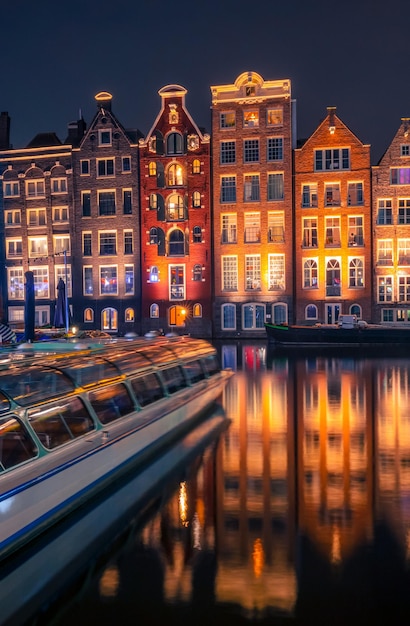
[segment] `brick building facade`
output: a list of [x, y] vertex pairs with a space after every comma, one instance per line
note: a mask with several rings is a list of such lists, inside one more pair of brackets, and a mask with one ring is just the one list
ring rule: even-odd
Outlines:
[[325, 118], [303, 145], [295, 151], [295, 322], [300, 323], [335, 323], [340, 313], [352, 313], [365, 320], [371, 320], [372, 266], [371, 185], [370, 172], [370, 146], [362, 143], [337, 116], [334, 107], [329, 107]]

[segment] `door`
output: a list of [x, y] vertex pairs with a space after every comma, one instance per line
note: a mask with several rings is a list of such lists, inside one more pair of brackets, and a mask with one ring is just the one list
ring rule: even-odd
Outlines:
[[327, 304], [326, 307], [326, 323], [331, 324], [336, 324], [339, 316], [340, 314], [340, 305], [338, 304]]

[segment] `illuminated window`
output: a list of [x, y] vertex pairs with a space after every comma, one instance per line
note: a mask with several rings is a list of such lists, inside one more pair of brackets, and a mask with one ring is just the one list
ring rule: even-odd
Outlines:
[[133, 254], [133, 231], [131, 230], [125, 230], [124, 233], [124, 254]]
[[168, 135], [166, 142], [167, 152], [168, 155], [177, 154], [183, 154], [183, 139], [181, 133], [173, 132]]
[[33, 271], [34, 279], [34, 287], [35, 297], [39, 299], [49, 298], [49, 276], [48, 267], [44, 266], [45, 267], [39, 267], [29, 268]]
[[115, 159], [112, 158], [108, 159], [98, 159], [97, 162], [97, 173], [98, 177], [105, 177], [114, 176], [114, 160]]
[[275, 211], [273, 212], [268, 212], [268, 242], [273, 243], [283, 243], [285, 240], [285, 238], [284, 211]]
[[228, 304], [223, 304], [221, 308], [221, 312], [222, 330], [236, 330], [236, 308], [234, 304]]
[[105, 130], [99, 130], [99, 144], [100, 146], [104, 146], [111, 145], [112, 141], [111, 131], [112, 130], [109, 129]]
[[231, 164], [236, 162], [236, 141], [220, 141], [220, 164]]
[[325, 203], [324, 201], [325, 206], [341, 206], [340, 187], [339, 183], [334, 183], [332, 184], [325, 184]]
[[393, 302], [393, 276], [377, 276], [377, 285], [378, 301], [379, 303], [388, 302]]
[[42, 226], [46, 224], [46, 209], [27, 209], [27, 222], [28, 226]]
[[8, 298], [11, 300], [20, 299], [24, 299], [24, 279], [23, 268], [8, 268]]
[[124, 189], [123, 190], [123, 213], [124, 215], [128, 215], [132, 214], [132, 190]]
[[127, 308], [125, 311], [125, 322], [134, 322], [135, 320], [135, 313], [133, 308]]
[[185, 267], [182, 265], [173, 265], [169, 267], [169, 277], [170, 281], [169, 290], [169, 296], [170, 300], [179, 300], [185, 298]]
[[65, 252], [70, 254], [70, 235], [53, 235], [53, 242], [54, 254], [61, 254]]
[[410, 265], [410, 239], [397, 239], [398, 253], [398, 264], [403, 266], [403, 265], [407, 266]]
[[260, 215], [259, 211], [254, 213], [245, 213], [244, 218], [244, 243], [260, 243]]
[[84, 322], [89, 323], [94, 321], [94, 312], [92, 308], [86, 308], [84, 311]]
[[202, 317], [202, 305], [199, 303], [195, 303], [193, 306], [193, 317], [200, 318]]
[[192, 206], [195, 208], [200, 208], [201, 204], [201, 195], [199, 191], [194, 191], [192, 197]]
[[65, 178], [55, 178], [51, 179], [51, 192], [52, 194], [65, 193], [67, 192], [67, 179]]
[[257, 109], [250, 109], [252, 110], [247, 110], [243, 112], [243, 124], [245, 128], [257, 128], [259, 125], [259, 110]]
[[202, 241], [202, 230], [200, 226], [194, 226], [192, 231], [193, 237], [193, 243], [201, 243]]
[[170, 220], [178, 220], [185, 219], [185, 215], [184, 198], [178, 194], [171, 194], [167, 201], [167, 218]]
[[317, 218], [303, 218], [303, 235], [302, 246], [305, 248], [309, 248], [314, 247], [315, 249], [318, 245], [317, 220]]
[[269, 173], [267, 181], [267, 197], [268, 201], [275, 200], [284, 200], [284, 178], [283, 173]]
[[202, 281], [202, 266], [199, 264], [195, 264], [193, 268], [193, 281], [198, 282]]
[[63, 280], [66, 286], [66, 292], [68, 297], [72, 297], [72, 290], [71, 269], [71, 264], [65, 265], [55, 265], [55, 296], [57, 299], [58, 293], [57, 286], [60, 278]]
[[150, 282], [154, 283], [159, 282], [159, 271], [157, 266], [153, 266], [150, 268], [150, 272], [149, 274], [150, 278]]
[[308, 259], [303, 261], [303, 288], [309, 289], [314, 288], [314, 289], [318, 288], [318, 265], [316, 260], [312, 259]]
[[221, 217], [221, 243], [237, 243], [237, 217], [236, 213], [231, 213], [229, 214], [223, 214]]
[[5, 225], [14, 225], [20, 225], [21, 223], [21, 212], [18, 208], [17, 210], [6, 210], [4, 213], [4, 217]]
[[341, 271], [340, 262], [336, 259], [330, 259], [326, 265], [326, 296], [341, 296]]
[[82, 215], [85, 217], [90, 217], [91, 215], [91, 192], [89, 191], [82, 191], [81, 193]]
[[331, 149], [315, 150], [315, 171], [322, 171], [345, 170], [350, 169], [350, 149], [346, 148], [341, 149]]
[[156, 193], [152, 193], [149, 197], [149, 206], [150, 210], [156, 210], [158, 206], [158, 198]]
[[134, 269], [133, 265], [125, 265], [124, 267], [125, 285], [125, 293], [126, 295], [130, 295], [134, 293]]
[[115, 191], [98, 191], [99, 215], [101, 216], [116, 215], [116, 204]]
[[363, 187], [363, 182], [348, 182], [348, 206], [360, 206], [364, 204]]
[[131, 172], [131, 157], [127, 156], [123, 157], [122, 158], [122, 172], [126, 173]]
[[69, 217], [68, 207], [66, 206], [63, 206], [59, 207], [53, 207], [52, 212], [52, 216], [53, 222], [64, 222], [68, 221]]
[[159, 308], [158, 304], [154, 303], [150, 305], [150, 318], [159, 318]]
[[377, 240], [377, 265], [384, 266], [389, 266], [393, 265], [393, 243], [391, 239], [385, 240]]
[[102, 266], [99, 268], [100, 278], [100, 295], [118, 295], [118, 273], [117, 266]]
[[267, 161], [279, 161], [283, 160], [283, 137], [272, 137], [267, 139]]
[[149, 176], [156, 176], [157, 172], [157, 166], [156, 162], [150, 162], [149, 165], [148, 170], [149, 168]]
[[236, 202], [236, 176], [221, 176], [221, 203], [232, 203]]
[[259, 174], [254, 174], [250, 175], [244, 175], [244, 202], [259, 201], [260, 199], [260, 179]]
[[222, 290], [227, 291], [238, 291], [238, 260], [236, 256], [223, 256], [221, 260], [222, 262]]
[[410, 276], [399, 276], [398, 281], [398, 294], [399, 302], [410, 302]]
[[379, 199], [378, 202], [377, 225], [393, 225], [392, 206], [392, 199]]
[[101, 317], [102, 329], [109, 331], [118, 331], [118, 314], [117, 310], [111, 307], [102, 310]]
[[192, 164], [192, 173], [195, 174], [199, 174], [201, 170], [201, 164], [199, 160], [195, 158]]
[[390, 181], [392, 185], [405, 185], [410, 184], [410, 168], [406, 167], [407, 168], [391, 168], [391, 179]]
[[268, 270], [269, 290], [278, 290], [282, 291], [285, 290], [285, 256], [282, 254], [268, 254]]
[[20, 195], [19, 185], [19, 181], [12, 181], [8, 182], [3, 182], [3, 196], [6, 197], [15, 197]]
[[364, 242], [363, 233], [363, 216], [349, 216], [348, 219], [348, 230], [349, 228], [348, 245], [351, 246], [362, 246]]
[[28, 250], [30, 258], [42, 256], [44, 257], [48, 255], [47, 237], [28, 237]]
[[340, 230], [340, 217], [325, 217], [325, 245], [329, 247], [340, 247], [341, 243]]
[[243, 163], [258, 162], [259, 160], [259, 139], [248, 139], [244, 141], [243, 152]]
[[318, 204], [317, 187], [317, 183], [307, 184], [302, 186], [302, 207], [310, 208], [317, 208]]
[[45, 191], [44, 180], [25, 180], [26, 190], [26, 196], [30, 198], [41, 196], [45, 196]]
[[270, 126], [278, 126], [283, 124], [283, 110], [280, 108], [268, 108], [267, 111], [267, 125]]
[[158, 230], [156, 227], [152, 227], [150, 230], [150, 235], [149, 233], [150, 241], [150, 245], [157, 245], [158, 243]]
[[358, 258], [350, 259], [349, 266], [349, 288], [364, 288], [364, 267], [363, 260]]
[[230, 128], [234, 128], [235, 126], [235, 112], [233, 111], [229, 111], [225, 112], [221, 112], [220, 115], [220, 128], [223, 129]]
[[107, 232], [99, 232], [99, 255], [115, 255], [117, 252], [117, 235], [116, 231]]
[[22, 239], [6, 239], [6, 258], [15, 258], [22, 257]]
[[242, 328], [245, 329], [264, 330], [265, 310], [265, 306], [261, 304], [254, 303], [250, 303], [242, 306]]
[[83, 269], [83, 295], [88, 296], [92, 296], [94, 292], [93, 285], [93, 268], [90, 266], [84, 266]]
[[401, 198], [398, 202], [398, 224], [410, 224], [410, 198]]
[[84, 160], [80, 160], [80, 173], [82, 176], [91, 174], [90, 173], [90, 160], [88, 159]]
[[167, 173], [167, 182], [168, 186], [183, 186], [183, 171], [181, 165], [176, 163], [172, 163], [169, 167]]

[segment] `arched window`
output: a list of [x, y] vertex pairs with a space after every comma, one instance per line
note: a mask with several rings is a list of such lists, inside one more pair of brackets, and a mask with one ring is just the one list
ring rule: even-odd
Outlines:
[[167, 186], [181, 186], [184, 184], [183, 179], [183, 171], [182, 166], [177, 163], [172, 163], [169, 167], [167, 171]]
[[197, 317], [198, 318], [202, 317], [202, 305], [199, 303], [195, 303], [193, 307], [193, 317]]
[[350, 259], [349, 268], [349, 287], [354, 288], [364, 288], [364, 271], [363, 260], [358, 258]]
[[236, 306], [233, 304], [223, 304], [221, 308], [221, 320], [222, 330], [236, 330]]
[[179, 154], [183, 154], [183, 139], [181, 134], [177, 132], [173, 132], [168, 135], [166, 144], [167, 146], [167, 155]]
[[150, 282], [159, 282], [159, 271], [157, 266], [153, 266], [150, 268], [150, 272], [149, 274], [150, 278]]
[[135, 320], [134, 308], [127, 308], [125, 311], [125, 322], [134, 322]]
[[195, 174], [199, 174], [201, 170], [201, 164], [199, 160], [195, 158], [192, 164], [192, 173]]
[[171, 194], [167, 201], [167, 216], [169, 220], [175, 220], [184, 219], [184, 202], [183, 197], [178, 194]]
[[149, 176], [156, 176], [157, 172], [157, 167], [156, 162], [153, 161], [149, 163]]
[[193, 243], [201, 243], [202, 241], [202, 230], [200, 226], [194, 226], [193, 229]]
[[102, 310], [101, 317], [101, 324], [102, 330], [107, 330], [118, 331], [118, 314], [117, 310], [111, 307], [108, 307]]
[[149, 197], [149, 206], [150, 210], [156, 210], [158, 206], [158, 197], [156, 193], [152, 193]]
[[94, 312], [92, 308], [86, 308], [84, 311], [84, 322], [85, 322], [89, 323], [94, 321]]
[[283, 303], [278, 303], [273, 305], [272, 310], [272, 315], [273, 323], [276, 324], [287, 324], [287, 305]]
[[245, 329], [258, 329], [256, 330], [264, 329], [265, 311], [265, 307], [263, 304], [253, 303], [248, 303], [242, 306], [242, 328]]
[[192, 197], [192, 206], [195, 208], [199, 208], [201, 205], [201, 195], [199, 191], [194, 191]]
[[193, 281], [202, 281], [202, 266], [199, 264], [195, 264], [193, 268]]
[[169, 245], [169, 256], [183, 256], [185, 251], [184, 240], [184, 236], [183, 232], [179, 229], [175, 229], [170, 232], [168, 241]]
[[362, 311], [361, 306], [357, 304], [354, 304], [350, 306], [349, 313], [352, 315], [356, 315], [357, 319], [362, 319]]
[[318, 288], [318, 268], [316, 260], [309, 259], [304, 261], [303, 272], [303, 288]]
[[318, 311], [317, 306], [313, 304], [310, 304], [306, 306], [305, 313], [305, 319], [308, 320], [317, 320], [318, 318]]
[[340, 296], [341, 292], [340, 269], [340, 262], [336, 259], [331, 259], [327, 262], [326, 271], [326, 296]]
[[149, 237], [150, 235], [150, 245], [157, 245], [158, 243], [158, 229], [155, 227], [154, 227], [150, 229]]
[[154, 303], [150, 305], [150, 317], [153, 318], [159, 318], [159, 308], [158, 304]]

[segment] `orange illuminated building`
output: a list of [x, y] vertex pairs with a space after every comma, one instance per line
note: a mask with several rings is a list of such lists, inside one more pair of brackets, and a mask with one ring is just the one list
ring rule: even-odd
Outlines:
[[303, 145], [295, 151], [295, 323], [335, 323], [341, 313], [355, 314], [368, 322], [371, 318], [372, 268], [371, 180], [370, 175], [370, 146], [362, 143], [336, 115], [335, 107], [328, 107], [325, 119]]
[[235, 84], [211, 86], [212, 106], [212, 126], [214, 278], [214, 337], [264, 337], [264, 319], [285, 323], [291, 319], [293, 298], [292, 167], [293, 115], [290, 80], [266, 81], [256, 72], [245, 72], [236, 79]]
[[171, 330], [187, 332], [194, 336], [208, 337], [212, 336], [211, 307], [211, 232], [210, 209], [210, 137], [199, 129], [185, 107], [185, 97], [187, 90], [178, 85], [168, 85], [159, 90], [161, 109], [148, 135], [140, 141], [142, 295], [142, 309], [141, 322], [143, 332], [162, 329], [165, 333]]

